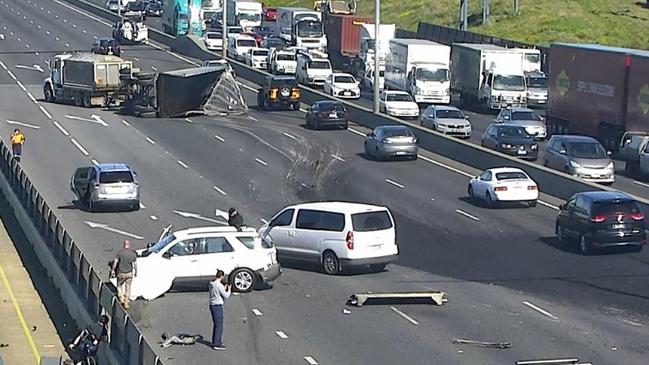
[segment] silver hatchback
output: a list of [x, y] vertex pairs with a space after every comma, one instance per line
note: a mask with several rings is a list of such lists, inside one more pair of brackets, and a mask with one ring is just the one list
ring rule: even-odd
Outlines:
[[365, 154], [373, 157], [379, 160], [383, 160], [389, 157], [407, 157], [414, 160], [417, 159], [418, 153], [417, 139], [413, 132], [408, 127], [397, 125], [389, 125], [387, 126], [380, 126], [374, 129], [371, 133], [367, 134], [364, 146]]
[[612, 184], [615, 180], [614, 164], [609, 157], [609, 154], [596, 139], [587, 136], [571, 135], [554, 135], [549, 140], [546, 150], [544, 165], [551, 168], [556, 169], [591, 182], [598, 182], [606, 184]]
[[140, 201], [139, 184], [136, 178], [135, 172], [127, 165], [123, 163], [105, 163], [87, 167], [77, 168], [71, 179], [70, 184], [71, 189], [77, 197], [78, 201], [87, 204], [88, 210], [92, 211], [101, 206], [124, 206], [131, 210], [139, 210], [140, 206]]

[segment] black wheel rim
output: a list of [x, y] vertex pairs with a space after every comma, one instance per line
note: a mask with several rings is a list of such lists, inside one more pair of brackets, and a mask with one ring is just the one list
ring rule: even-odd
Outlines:
[[329, 273], [335, 273], [337, 270], [337, 265], [335, 257], [331, 254], [326, 254], [324, 260], [324, 267], [326, 272]]

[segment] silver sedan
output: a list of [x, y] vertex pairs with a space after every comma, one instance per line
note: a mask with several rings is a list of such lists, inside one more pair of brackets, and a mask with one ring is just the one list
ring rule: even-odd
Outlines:
[[438, 106], [432, 105], [425, 110], [421, 118], [420, 123], [422, 126], [430, 128], [441, 133], [456, 136], [467, 139], [471, 137], [472, 127], [468, 119], [458, 108], [450, 106]]
[[411, 159], [417, 159], [418, 152], [417, 139], [413, 132], [405, 126], [393, 125], [387, 126], [379, 126], [369, 133], [366, 138], [364, 147], [366, 156], [372, 156], [378, 160], [383, 160], [390, 157], [407, 157]]

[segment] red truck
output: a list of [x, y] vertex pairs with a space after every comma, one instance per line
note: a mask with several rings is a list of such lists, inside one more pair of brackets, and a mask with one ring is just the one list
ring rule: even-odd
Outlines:
[[351, 69], [352, 60], [357, 56], [360, 50], [360, 36], [361, 24], [366, 23], [373, 23], [373, 17], [356, 15], [336, 14], [327, 13], [325, 17], [324, 29], [327, 36], [327, 51], [330, 61], [335, 69], [350, 71]]
[[585, 44], [573, 44], [557, 43], [551, 45], [549, 56], [549, 96], [547, 110], [547, 122], [548, 132], [554, 134], [576, 133], [588, 135], [597, 138], [609, 151], [618, 152], [626, 132], [649, 134], [649, 51]]

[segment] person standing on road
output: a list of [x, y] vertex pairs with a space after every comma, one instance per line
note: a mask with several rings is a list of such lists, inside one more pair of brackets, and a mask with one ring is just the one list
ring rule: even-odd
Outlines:
[[241, 231], [241, 228], [244, 224], [243, 218], [238, 212], [235, 208], [230, 208], [228, 212], [228, 223], [230, 226], [234, 226], [239, 231]]
[[129, 308], [131, 285], [133, 277], [137, 275], [137, 267], [136, 263], [137, 255], [135, 251], [131, 249], [131, 244], [129, 240], [125, 240], [123, 243], [123, 248], [118, 251], [112, 265], [111, 277], [117, 277], [117, 289], [119, 301], [123, 305], [125, 309]]
[[223, 342], [223, 310], [224, 300], [229, 298], [231, 293], [231, 288], [230, 284], [223, 284], [225, 277], [223, 270], [217, 270], [216, 276], [215, 280], [210, 282], [209, 288], [210, 292], [210, 300], [209, 305], [213, 323], [212, 344], [212, 348], [215, 350], [225, 350], [227, 349]]
[[23, 145], [25, 141], [25, 137], [23, 133], [18, 129], [15, 129], [11, 137], [12, 151], [13, 154], [15, 158], [18, 162], [20, 162], [22, 153], [22, 145]]

